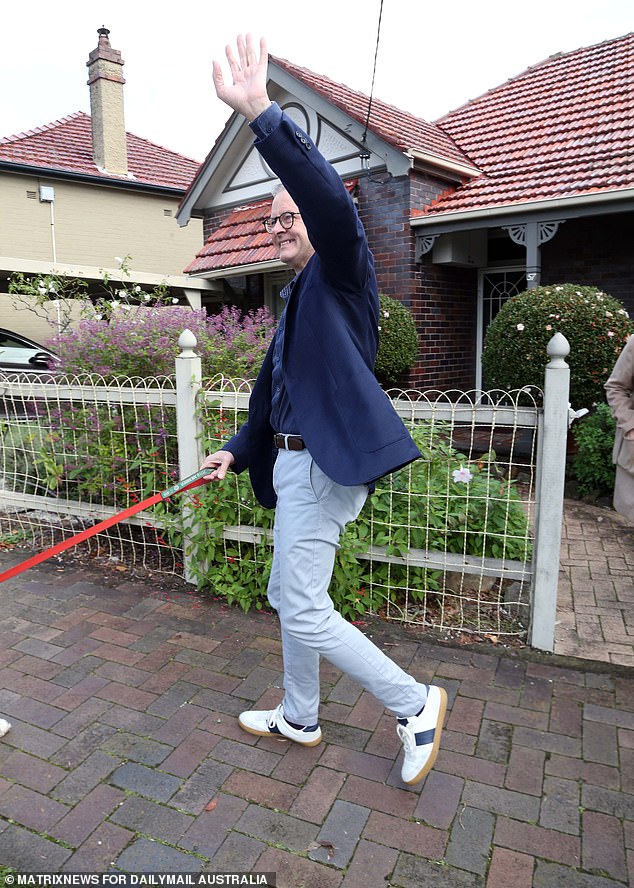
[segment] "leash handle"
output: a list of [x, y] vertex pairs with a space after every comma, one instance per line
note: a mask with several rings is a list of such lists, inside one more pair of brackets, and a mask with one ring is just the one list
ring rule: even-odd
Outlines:
[[202, 469], [168, 488], [147, 498], [71, 537], [0, 573], [0, 583], [11, 578], [85, 540], [154, 504], [169, 499], [174, 494], [198, 487], [206, 483], [205, 475], [209, 474], [210, 469]]

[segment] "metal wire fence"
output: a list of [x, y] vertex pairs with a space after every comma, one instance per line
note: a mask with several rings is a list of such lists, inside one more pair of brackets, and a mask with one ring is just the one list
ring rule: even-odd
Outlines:
[[[346, 528], [336, 562], [331, 592], [339, 609], [353, 620], [368, 612], [445, 631], [501, 636], [525, 636], [539, 568], [535, 546], [543, 498], [544, 430], [541, 392], [388, 392], [416, 441], [423, 457], [404, 469], [380, 480], [358, 520]], [[203, 387], [195, 353], [183, 347], [174, 378], [107, 380], [93, 376], [68, 378], [0, 376], [0, 508], [3, 533], [42, 549], [165, 488], [198, 468], [203, 454], [221, 446], [246, 417], [251, 384], [218, 378]], [[249, 607], [265, 604], [266, 578], [271, 559], [272, 513], [256, 504], [245, 473], [180, 497], [178, 503], [160, 504], [84, 544], [86, 553], [183, 576], [215, 594]]]

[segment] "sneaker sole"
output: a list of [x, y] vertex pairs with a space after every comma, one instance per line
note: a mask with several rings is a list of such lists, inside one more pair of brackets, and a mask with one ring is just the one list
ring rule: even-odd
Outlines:
[[314, 747], [320, 744], [322, 740], [322, 736], [321, 735], [316, 739], [305, 742], [288, 737], [282, 733], [278, 733], [269, 731], [261, 731], [246, 725], [238, 718], [239, 726], [246, 732], [252, 735], [266, 737], [272, 737], [279, 740], [287, 740], [306, 747]]
[[429, 772], [433, 767], [437, 758], [447, 705], [447, 695], [445, 689], [440, 686], [440, 701], [439, 714], [431, 754], [420, 772], [413, 778], [403, 782], [407, 785], [414, 785], [420, 782]]

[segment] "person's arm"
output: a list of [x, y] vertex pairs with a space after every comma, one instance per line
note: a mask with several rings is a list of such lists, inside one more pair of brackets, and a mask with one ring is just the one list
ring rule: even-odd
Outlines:
[[617, 424], [623, 431], [626, 438], [634, 440], [634, 409], [632, 401], [634, 390], [634, 334], [629, 339], [622, 351], [605, 386], [607, 400]]
[[232, 85], [226, 84], [219, 62], [213, 62], [213, 80], [218, 97], [233, 109], [247, 117], [256, 136], [256, 148], [283, 183], [299, 207], [311, 241], [322, 262], [326, 274], [334, 283], [358, 287], [364, 285], [371, 267], [370, 256], [365, 235], [353, 202], [336, 170], [320, 153], [310, 138], [270, 100], [267, 90], [267, 53], [265, 40], [260, 40], [258, 56], [251, 35], [237, 39], [238, 60], [229, 46], [225, 49], [233, 81]]

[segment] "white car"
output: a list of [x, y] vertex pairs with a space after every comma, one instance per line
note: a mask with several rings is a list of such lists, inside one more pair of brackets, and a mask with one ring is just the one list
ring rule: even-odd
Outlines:
[[32, 340], [8, 330], [0, 328], [0, 369], [7, 371], [41, 371], [53, 368], [56, 357], [54, 353]]

